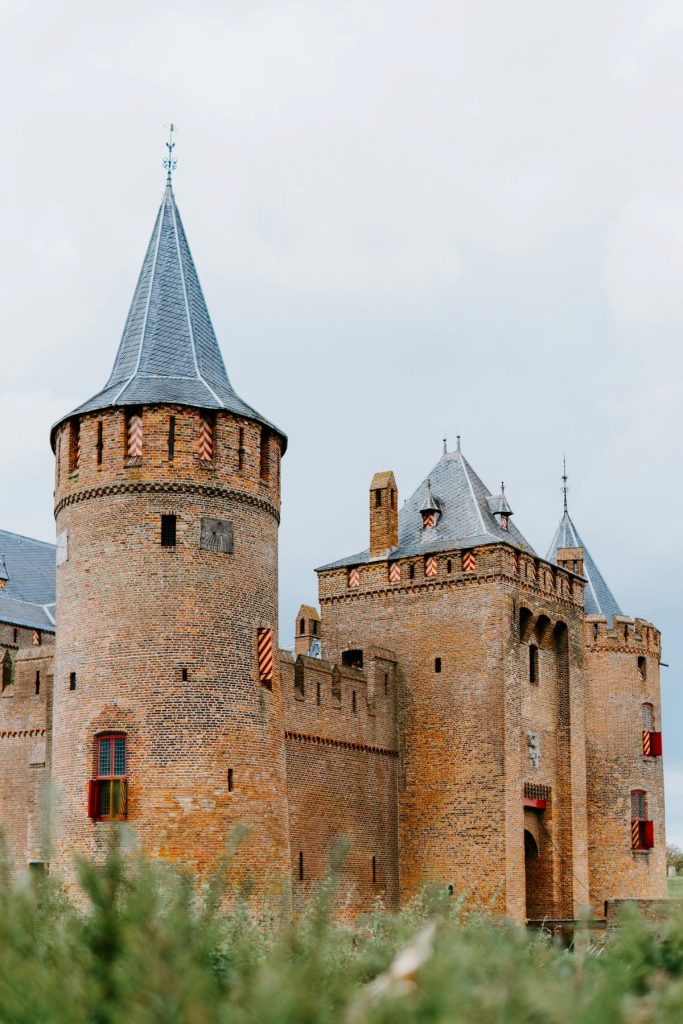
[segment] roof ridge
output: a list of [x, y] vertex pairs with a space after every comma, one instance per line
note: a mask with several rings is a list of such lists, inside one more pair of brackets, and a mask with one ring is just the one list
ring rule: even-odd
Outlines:
[[12, 531], [0, 529], [0, 536], [5, 535], [17, 538], [31, 541], [33, 543], [46, 545], [52, 547], [57, 547], [53, 542], [45, 541]]

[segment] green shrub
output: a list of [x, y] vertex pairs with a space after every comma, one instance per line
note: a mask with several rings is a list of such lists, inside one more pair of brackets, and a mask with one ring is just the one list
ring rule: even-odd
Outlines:
[[428, 892], [398, 916], [377, 910], [350, 927], [334, 923], [335, 864], [303, 919], [292, 923], [284, 907], [265, 927], [251, 921], [246, 892], [230, 893], [230, 911], [223, 910], [223, 870], [200, 899], [189, 877], [114, 846], [104, 864], [80, 864], [80, 889], [74, 900], [65, 897], [55, 879], [28, 880], [13, 876], [6, 858], [0, 858], [0, 1024], [271, 1024], [518, 1024], [636, 1024], [683, 1021], [683, 920], [676, 909], [656, 930], [632, 913], [604, 946], [595, 947], [581, 934], [570, 952], [542, 933], [530, 933], [501, 918], [464, 913], [459, 902], [438, 891]]

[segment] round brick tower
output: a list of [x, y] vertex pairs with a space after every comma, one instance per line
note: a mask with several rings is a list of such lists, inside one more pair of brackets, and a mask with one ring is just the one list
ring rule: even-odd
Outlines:
[[57, 609], [52, 765], [59, 806], [56, 828], [56, 868], [68, 879], [74, 853], [96, 856], [105, 848], [113, 822], [127, 820], [145, 852], [184, 864], [201, 877], [216, 866], [237, 823], [251, 826], [235, 860], [235, 874], [253, 878], [256, 898], [276, 889], [290, 877], [282, 700], [276, 660], [280, 458], [287, 444], [284, 435], [237, 396], [228, 379], [182, 226], [169, 180], [143, 266], [112, 373], [103, 390], [56, 425], [51, 436], [56, 457]]

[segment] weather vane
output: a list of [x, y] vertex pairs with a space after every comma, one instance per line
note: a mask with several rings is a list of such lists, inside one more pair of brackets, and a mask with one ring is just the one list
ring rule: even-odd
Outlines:
[[167, 171], [167, 182], [170, 186], [172, 179], [172, 174], [177, 165], [177, 160], [173, 157], [173, 152], [175, 148], [174, 134], [176, 127], [174, 123], [170, 123], [169, 128], [169, 135], [167, 143], [166, 141], [167, 156], [164, 160], [164, 167]]
[[568, 477], [566, 471], [566, 458], [563, 454], [563, 466], [562, 485], [564, 508], [564, 512], [567, 513], [568, 509], [567, 499], [568, 489]]

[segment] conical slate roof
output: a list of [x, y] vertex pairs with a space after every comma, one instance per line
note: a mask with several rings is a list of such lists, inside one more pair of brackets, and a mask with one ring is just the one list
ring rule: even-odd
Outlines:
[[566, 509], [552, 542], [547, 556], [548, 560], [557, 563], [557, 548], [582, 548], [584, 556], [584, 567], [583, 574], [587, 581], [584, 593], [584, 606], [586, 613], [604, 615], [611, 622], [614, 615], [622, 615], [621, 609], [597, 567], [588, 549], [581, 539]]
[[287, 441], [280, 431], [238, 396], [231, 385], [211, 321], [171, 186], [169, 181], [156, 220], [111, 374], [104, 388], [68, 416], [119, 406], [170, 403], [205, 409], [224, 409], [271, 427]]
[[[460, 450], [444, 454], [415, 492], [400, 509], [398, 515], [398, 546], [389, 553], [392, 558], [406, 557], [453, 549], [464, 549], [486, 544], [507, 543], [535, 554], [531, 546], [512, 522], [506, 532], [501, 528], [494, 514], [499, 504], [477, 475]], [[422, 511], [430, 497], [438, 503], [440, 514], [435, 526], [427, 530], [423, 529]], [[369, 549], [321, 567], [327, 569], [370, 562]]]

